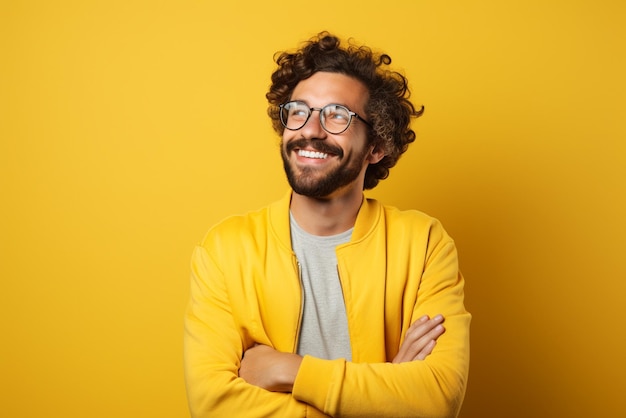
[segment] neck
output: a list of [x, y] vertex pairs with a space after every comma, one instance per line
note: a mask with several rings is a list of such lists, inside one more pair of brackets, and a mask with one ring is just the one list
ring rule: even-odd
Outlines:
[[362, 203], [363, 197], [362, 191], [355, 189], [353, 192], [336, 196], [331, 196], [324, 198], [314, 198], [298, 194], [293, 191], [291, 202], [291, 211], [298, 225], [307, 232], [314, 235], [325, 236], [338, 234], [347, 230], [354, 226], [358, 212]]

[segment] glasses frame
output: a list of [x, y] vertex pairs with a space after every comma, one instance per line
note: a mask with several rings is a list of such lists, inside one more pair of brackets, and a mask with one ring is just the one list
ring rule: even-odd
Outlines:
[[[368, 127], [372, 128], [372, 125], [366, 120], [359, 115], [343, 105], [332, 103], [326, 105], [320, 108], [313, 107], [309, 107], [306, 102], [298, 100], [293, 100], [279, 105], [280, 110], [279, 113], [280, 120], [285, 129], [293, 131], [301, 130], [308, 122], [314, 111], [319, 111], [319, 119], [321, 127], [327, 132], [334, 135], [340, 134], [346, 131], [351, 125], [353, 118], [363, 121]], [[331, 132], [325, 125], [324, 109], [330, 106], [339, 107], [345, 110], [350, 117], [344, 129], [338, 132]], [[293, 103], [300, 104], [309, 110], [307, 117], [301, 126], [297, 128], [291, 128], [287, 126], [287, 121], [284, 120], [283, 111], [286, 110], [285, 107]]]

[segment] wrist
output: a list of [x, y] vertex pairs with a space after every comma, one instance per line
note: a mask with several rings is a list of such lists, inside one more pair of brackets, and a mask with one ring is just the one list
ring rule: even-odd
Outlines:
[[280, 369], [276, 376], [277, 380], [275, 390], [281, 392], [291, 392], [303, 358], [299, 355], [290, 353], [283, 353], [284, 358], [280, 363]]

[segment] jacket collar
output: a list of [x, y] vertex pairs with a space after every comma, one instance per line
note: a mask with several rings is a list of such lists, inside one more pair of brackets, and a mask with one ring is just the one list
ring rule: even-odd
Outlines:
[[[281, 243], [281, 245], [285, 247], [291, 251], [291, 244], [290, 225], [289, 210], [292, 192], [290, 189], [281, 199], [273, 203], [269, 206], [268, 213], [270, 228], [272, 232]], [[365, 239], [380, 221], [382, 213], [382, 207], [379, 202], [373, 199], [368, 199], [364, 197], [356, 220], [351, 240], [354, 243]]]

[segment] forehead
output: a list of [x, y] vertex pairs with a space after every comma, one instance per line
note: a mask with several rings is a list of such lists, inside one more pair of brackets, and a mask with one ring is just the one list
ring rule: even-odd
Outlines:
[[340, 73], [322, 72], [317, 72], [310, 77], [299, 82], [294, 89], [291, 96], [291, 100], [300, 100], [306, 102], [309, 106], [316, 107], [322, 107], [327, 104], [331, 103], [344, 105], [356, 112], [363, 112], [369, 95], [366, 87], [362, 82], [354, 78]]

